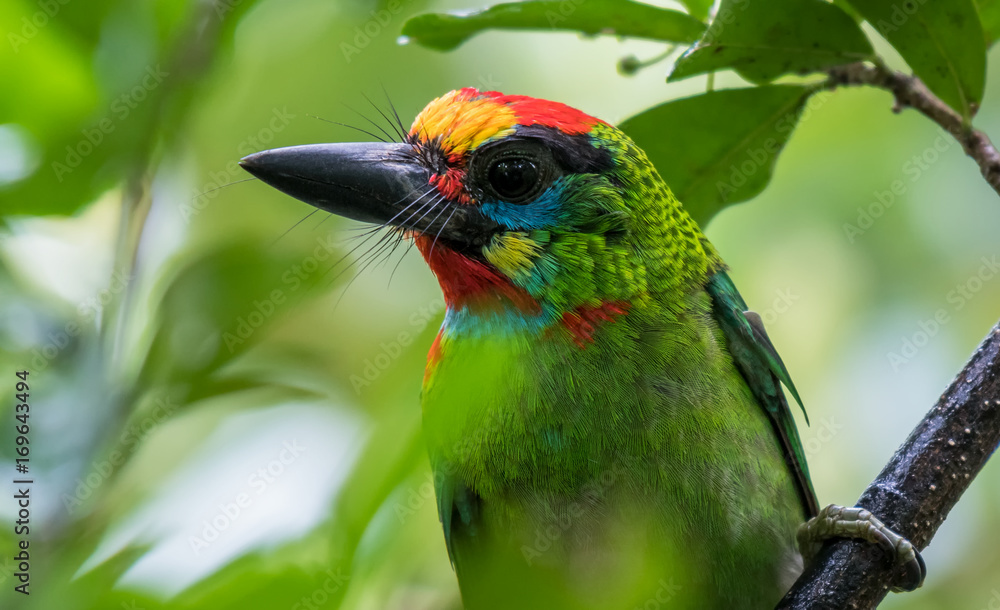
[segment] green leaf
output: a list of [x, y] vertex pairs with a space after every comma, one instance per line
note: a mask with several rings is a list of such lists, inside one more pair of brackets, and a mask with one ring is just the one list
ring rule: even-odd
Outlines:
[[402, 33], [404, 37], [432, 49], [444, 51], [453, 50], [474, 35], [489, 29], [554, 31], [559, 30], [576, 31], [591, 35], [602, 34], [649, 39], [678, 43], [693, 43], [704, 31], [705, 25], [695, 17], [679, 11], [660, 8], [627, 0], [588, 0], [552, 1], [551, 0], [498, 4], [481, 11], [466, 13], [423, 14], [409, 20], [403, 27]]
[[858, 12], [884, 37], [892, 44], [926, 86], [943, 101], [969, 119], [974, 113], [984, 93], [986, 58], [986, 43], [976, 8], [971, 0], [950, 0], [946, 2], [926, 0], [849, 0]]
[[703, 21], [707, 20], [710, 9], [714, 2], [713, 0], [680, 0], [680, 2], [687, 10], [691, 15]]
[[790, 85], [766, 85], [760, 87], [716, 91], [665, 103], [645, 111], [627, 120], [620, 126], [647, 154], [671, 189], [698, 223], [703, 226], [725, 206], [747, 200], [759, 194], [769, 182], [776, 159], [795, 126], [806, 101], [816, 88]]
[[785, 74], [811, 72], [872, 57], [873, 49], [857, 24], [849, 15], [835, 5], [819, 0], [771, 0], [764, 2], [749, 0], [724, 0], [705, 36], [678, 60], [668, 80], [672, 81], [725, 68], [732, 68], [751, 82], [765, 83]]
[[847, 13], [856, 23], [860, 23], [864, 20], [862, 16], [853, 8], [847, 0], [831, 0], [832, 4], [836, 5]]
[[[152, 151], [180, 132], [176, 124], [197, 100], [193, 93], [212, 55], [210, 51], [235, 30], [238, 17], [252, 7], [254, 0], [231, 1], [217, 10], [210, 4], [159, 0], [155, 3], [130, 3], [117, 0], [95, 0], [85, 3], [58, 2], [51, 11], [33, 2], [0, 2], [0, 24], [9, 23], [8, 42], [0, 46], [0, 82], [19, 84], [7, 87], [0, 99], [0, 121], [22, 136], [8, 151], [17, 163], [28, 168], [7, 183], [0, 177], [0, 213], [12, 215], [72, 214], [131, 176], [146, 174]], [[205, 13], [219, 28], [218, 34], [206, 35], [195, 59], [185, 29], [192, 22], [205, 25], [197, 13]], [[55, 28], [32, 23], [43, 18]], [[116, 45], [131, 49], [126, 55]]]
[[311, 272], [303, 270], [314, 244], [302, 244], [302, 250], [262, 250], [257, 242], [248, 239], [219, 244], [176, 270], [158, 296], [155, 318], [149, 323], [151, 343], [139, 377], [139, 387], [184, 388], [184, 394], [176, 394], [176, 400], [185, 403], [225, 388], [227, 384], [213, 375], [263, 340], [270, 326], [304, 300], [319, 296], [320, 292], [312, 289], [329, 281], [323, 274], [329, 269], [312, 258]]
[[975, 4], [984, 33], [987, 47], [992, 46], [995, 41], [1000, 37], [1000, 0], [975, 0]]

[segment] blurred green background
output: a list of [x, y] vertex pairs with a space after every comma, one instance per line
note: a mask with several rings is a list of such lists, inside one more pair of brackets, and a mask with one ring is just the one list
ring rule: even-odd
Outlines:
[[[435, 512], [431, 480], [420, 437], [418, 396], [424, 357], [444, 312], [438, 287], [415, 252], [402, 248], [360, 272], [362, 227], [321, 214], [245, 176], [233, 162], [249, 152], [283, 145], [365, 139], [339, 122], [370, 130], [388, 95], [406, 123], [427, 101], [455, 87], [472, 86], [559, 100], [616, 123], [658, 102], [705, 91], [705, 77], [665, 85], [665, 63], [624, 78], [614, 68], [623, 56], [653, 57], [663, 45], [569, 34], [487, 33], [447, 55], [396, 42], [403, 22], [421, 11], [470, 7], [467, 2], [328, 0], [0, 0], [0, 83], [0, 391], [13, 395], [16, 370], [31, 370], [31, 596], [14, 593], [14, 402], [0, 400], [0, 522], [0, 608], [127, 608], [356, 609], [461, 607]], [[913, 110], [893, 116], [887, 93], [857, 88], [814, 96], [781, 158], [770, 187], [755, 200], [725, 210], [706, 228], [750, 306], [761, 313], [808, 407], [813, 425], [801, 431], [820, 502], [852, 503], [966, 360], [1000, 313], [1000, 202], [956, 144]], [[931, 574], [917, 593], [889, 596], [886, 608], [994, 608], [1000, 601], [1000, 466], [994, 460], [971, 487], [924, 554]], [[993, 65], [977, 126], [1000, 136], [1000, 80]], [[739, 78], [721, 73], [715, 87], [738, 86]], [[885, 44], [878, 51], [902, 65]]]

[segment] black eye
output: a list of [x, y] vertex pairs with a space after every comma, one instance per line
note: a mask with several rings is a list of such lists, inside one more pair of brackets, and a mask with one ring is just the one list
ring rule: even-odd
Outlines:
[[477, 151], [470, 163], [470, 186], [474, 192], [485, 201], [495, 201], [513, 204], [527, 204], [539, 196], [561, 173], [549, 149], [543, 144], [534, 140], [517, 138], [488, 145]]
[[536, 163], [531, 160], [523, 158], [510, 158], [496, 161], [489, 167], [487, 175], [490, 184], [497, 193], [507, 201], [516, 201], [533, 191], [541, 175], [540, 171]]

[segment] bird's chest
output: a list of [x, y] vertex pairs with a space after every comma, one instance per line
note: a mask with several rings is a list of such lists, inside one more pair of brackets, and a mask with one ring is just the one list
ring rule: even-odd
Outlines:
[[621, 454], [624, 447], [638, 442], [643, 434], [639, 404], [643, 390], [635, 376], [595, 365], [584, 351], [572, 346], [581, 353], [563, 352], [550, 347], [544, 355], [527, 341], [482, 337], [464, 338], [440, 344], [435, 364], [425, 380], [422, 399], [425, 433], [432, 459], [446, 466], [483, 496], [505, 493], [512, 487], [570, 491], [594, 482], [608, 467], [603, 454]]
[[537, 349], [488, 338], [443, 343], [423, 392], [425, 434], [435, 470], [475, 496], [473, 524], [503, 538], [500, 544], [527, 565], [573, 565], [573, 578], [589, 582], [591, 574], [616, 574], [614, 582], [636, 572], [633, 560], [644, 566], [678, 565], [672, 554], [684, 555], [688, 564], [757, 570], [760, 582], [774, 581], [777, 558], [788, 550], [799, 503], [767, 419], [729, 361], [707, 333], [703, 342], [688, 340], [684, 355], [663, 348], [642, 352], [591, 350], [539, 353]]

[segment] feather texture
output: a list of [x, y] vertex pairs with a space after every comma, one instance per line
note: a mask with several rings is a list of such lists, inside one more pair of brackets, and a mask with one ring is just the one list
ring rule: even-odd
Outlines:
[[[563, 105], [530, 98], [464, 89], [435, 100], [414, 122], [409, 139], [423, 158], [444, 159], [434, 176], [450, 176], [434, 185], [452, 202], [477, 207], [502, 229], [482, 239], [482, 246], [457, 246], [417, 234], [417, 244], [442, 286], [449, 310], [429, 358], [422, 396], [425, 429], [446, 543], [468, 610], [519, 608], [626, 610], [669, 602], [672, 608], [772, 608], [801, 566], [793, 538], [798, 524], [816, 509], [803, 451], [780, 384], [799, 397], [774, 347], [724, 271], [725, 264], [640, 149], [616, 128]], [[545, 145], [553, 177], [531, 201], [513, 203], [492, 195], [479, 165], [492, 148], [526, 141]]]

